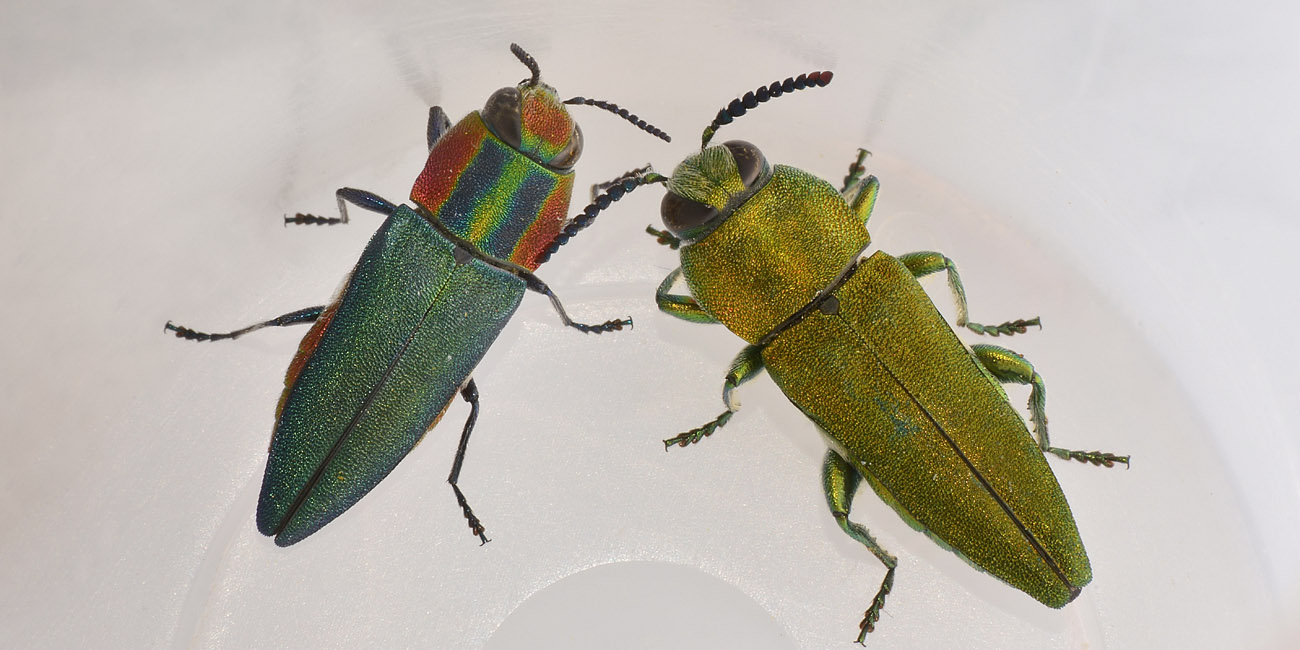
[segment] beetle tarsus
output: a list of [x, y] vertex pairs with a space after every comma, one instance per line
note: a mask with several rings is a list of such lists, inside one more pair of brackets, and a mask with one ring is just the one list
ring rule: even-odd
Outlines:
[[718, 428], [726, 425], [733, 415], [733, 411], [727, 410], [711, 421], [701, 426], [663, 441], [665, 445], [665, 452], [675, 445], [685, 447], [698, 442], [704, 438], [712, 435]]
[[481, 522], [473, 512], [463, 494], [456, 484], [452, 482], [452, 486], [458, 503], [461, 507], [468, 524], [473, 534], [477, 536], [481, 539], [481, 546], [492, 540], [485, 536], [485, 529]]
[[1019, 319], [1012, 321], [1007, 321], [998, 325], [990, 326], [968, 321], [964, 324], [966, 328], [978, 334], [997, 337], [1002, 335], [1011, 336], [1017, 334], [1024, 334], [1030, 326], [1036, 326], [1041, 330], [1042, 326], [1039, 317], [1028, 319]]
[[1051, 447], [1048, 451], [1065, 460], [1073, 460], [1094, 465], [1112, 468], [1118, 463], [1122, 463], [1127, 469], [1130, 464], [1130, 456], [1113, 454], [1108, 452], [1094, 451], [1087, 452]]
[[346, 220], [336, 217], [323, 217], [307, 213], [296, 213], [293, 217], [284, 216], [284, 224], [305, 225], [334, 225], [344, 223]]
[[670, 249], [677, 250], [681, 245], [681, 239], [670, 233], [665, 230], [658, 230], [648, 225], [645, 231], [649, 234], [656, 237], [657, 243], [668, 246]]

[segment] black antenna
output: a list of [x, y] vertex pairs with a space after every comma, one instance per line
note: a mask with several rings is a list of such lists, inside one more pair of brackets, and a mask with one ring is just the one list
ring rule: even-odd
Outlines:
[[810, 87], [823, 87], [830, 83], [833, 75], [832, 71], [815, 71], [792, 78], [788, 78], [783, 81], [775, 81], [767, 86], [763, 86], [736, 99], [719, 111], [711, 124], [703, 131], [701, 149], [705, 148], [718, 129], [744, 114], [749, 110], [771, 98], [778, 97], [783, 94]]
[[645, 131], [670, 143], [672, 138], [661, 130], [635, 115], [611, 102], [577, 96], [562, 102], [567, 105], [581, 104], [595, 106], [620, 116]]
[[581, 230], [587, 228], [599, 213], [611, 204], [642, 185], [667, 182], [667, 178], [646, 168], [644, 174], [625, 179], [611, 186], [584, 208], [582, 213], [570, 220], [537, 257], [537, 265], [544, 263], [562, 246]]
[[534, 58], [521, 47], [513, 43], [510, 46], [510, 50], [524, 65], [528, 67], [532, 74], [529, 85], [534, 86], [539, 83], [540, 75], [540, 68]]

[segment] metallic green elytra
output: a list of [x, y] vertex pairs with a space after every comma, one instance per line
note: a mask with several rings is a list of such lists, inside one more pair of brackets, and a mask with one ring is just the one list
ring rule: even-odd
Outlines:
[[[895, 257], [871, 248], [867, 224], [880, 186], [875, 176], [866, 176], [862, 149], [840, 189], [798, 168], [769, 164], [756, 146], [739, 140], [708, 147], [714, 131], [770, 97], [830, 82], [830, 72], [817, 72], [765, 86], [729, 104], [705, 131], [701, 151], [685, 159], [666, 180], [667, 191], [660, 208], [667, 232], [648, 228], [663, 243], [680, 249], [680, 266], [665, 279], [655, 295], [661, 310], [697, 323], [721, 323], [749, 343], [736, 358], [722, 388], [726, 412], [702, 426], [665, 441], [666, 446], [694, 444], [730, 421], [736, 408], [731, 392], [765, 368], [787, 397], [820, 428], [829, 447], [822, 472], [830, 512], [844, 531], [869, 549], [888, 570], [860, 625], [859, 643], [874, 627], [892, 586], [897, 562], [862, 526], [848, 519], [855, 490], [863, 480], [908, 523], [973, 565], [1056, 609], [1072, 601], [1092, 578], [1092, 570], [1068, 505], [1043, 453], [1108, 466], [1128, 462], [1128, 456], [1060, 449], [1048, 444], [1042, 376], [1018, 353], [991, 345], [965, 346], [925, 293], [917, 278], [944, 271], [958, 308], [956, 326], [993, 336], [1023, 333], [1037, 318], [986, 326], [967, 320], [965, 293], [953, 262], [938, 252], [918, 252]], [[1002, 383], [1029, 384], [1033, 435], [1006, 396]], [[673, 294], [673, 286], [683, 279], [690, 294]]]
[[264, 327], [313, 322], [286, 374], [257, 510], [257, 529], [283, 547], [299, 542], [350, 508], [394, 469], [440, 418], [458, 392], [471, 406], [448, 481], [473, 533], [486, 543], [488, 537], [456, 483], [480, 406], [472, 372], [518, 306], [526, 289], [547, 295], [565, 325], [594, 334], [631, 326], [630, 318], [591, 325], [570, 321], [553, 292], [532, 272], [581, 229], [589, 225], [600, 210], [643, 182], [644, 170], [635, 170], [605, 185], [607, 191], [573, 220], [565, 221], [573, 184], [573, 167], [582, 151], [582, 134], [564, 105], [589, 104], [617, 113], [645, 131], [667, 140], [667, 135], [610, 103], [578, 97], [562, 102], [551, 87], [541, 83], [537, 62], [515, 44], [510, 49], [532, 74], [530, 78], [492, 94], [485, 107], [452, 125], [440, 107], [431, 108], [428, 126], [429, 157], [410, 194], [415, 206], [397, 205], [369, 192], [344, 187], [336, 192], [340, 213], [336, 219], [299, 214], [284, 221], [297, 224], [346, 223], [348, 203], [387, 215], [332, 303], [300, 310], [232, 332], [211, 335], [168, 323], [165, 330], [195, 341], [229, 340]]

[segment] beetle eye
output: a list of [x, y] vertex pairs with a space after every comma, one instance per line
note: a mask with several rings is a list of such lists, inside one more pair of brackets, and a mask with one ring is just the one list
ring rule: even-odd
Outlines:
[[764, 156], [756, 146], [748, 142], [739, 140], [733, 140], [722, 143], [731, 153], [739, 171], [740, 176], [745, 186], [749, 189], [758, 180], [765, 163]]
[[507, 87], [497, 91], [490, 96], [482, 112], [483, 120], [490, 130], [500, 139], [516, 149], [520, 149], [522, 137], [521, 95], [517, 88]]
[[566, 170], [571, 168], [575, 165], [583, 150], [583, 138], [582, 133], [576, 121], [573, 125], [573, 130], [565, 148], [555, 155], [548, 164], [549, 167], [559, 170]]
[[708, 205], [681, 196], [670, 191], [665, 194], [661, 204], [661, 216], [666, 227], [673, 233], [680, 236], [685, 232], [695, 228], [712, 220], [718, 216], [718, 210]]

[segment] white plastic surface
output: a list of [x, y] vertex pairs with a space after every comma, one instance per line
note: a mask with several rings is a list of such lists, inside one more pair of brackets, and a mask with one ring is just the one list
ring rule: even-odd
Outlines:
[[[1131, 471], [1052, 461], [1088, 546], [1096, 578], [1075, 603], [1057, 612], [975, 571], [910, 529], [866, 490], [854, 512], [900, 560], [896, 585], [871, 643], [875, 648], [1290, 648], [1299, 641], [1300, 417], [1293, 251], [1298, 234], [1299, 9], [1265, 3], [982, 3], [966, 5], [663, 2], [620, 8], [605, 2], [422, 3], [13, 3], [0, 10], [0, 267], [0, 634], [8, 647], [292, 647], [847, 648], [884, 569], [834, 525], [819, 490], [821, 440], [764, 376], [740, 390], [744, 408], [710, 440], [665, 454], [659, 441], [718, 414], [721, 379], [740, 339], [658, 314], [650, 296], [676, 257], [640, 231], [657, 220], [658, 188], [629, 196], [540, 270], [576, 318], [634, 317], [635, 331], [593, 337], [562, 329], [546, 301], [530, 296], [476, 374], [484, 407], [461, 481], [494, 542], [479, 548], [444, 482], [466, 407], [456, 403], [436, 431], [362, 503], [312, 538], [286, 551], [257, 534], [252, 521], [280, 379], [304, 329], [266, 331], [232, 343], [194, 345], [162, 335], [165, 320], [221, 331], [327, 300], [379, 222], [362, 212], [348, 228], [281, 228], [281, 213], [333, 211], [333, 189], [347, 184], [403, 200], [422, 164], [426, 107], [441, 104], [454, 121], [526, 74], [506, 49], [514, 40], [538, 58], [545, 80], [563, 93], [613, 100], [675, 135], [668, 146], [595, 109], [574, 109], [588, 139], [577, 182], [583, 187], [648, 161], [668, 173], [723, 103], [761, 83], [812, 70], [834, 69], [834, 83], [766, 105], [719, 133], [759, 144], [769, 158], [838, 181], [860, 145], [883, 186], [871, 232], [887, 251], [941, 250], [960, 265], [975, 320], [1042, 316], [1045, 329], [999, 342], [1027, 354], [1048, 380], [1053, 440], [1062, 446], [1133, 454]], [[926, 281], [941, 310], [952, 313], [942, 280]]]

